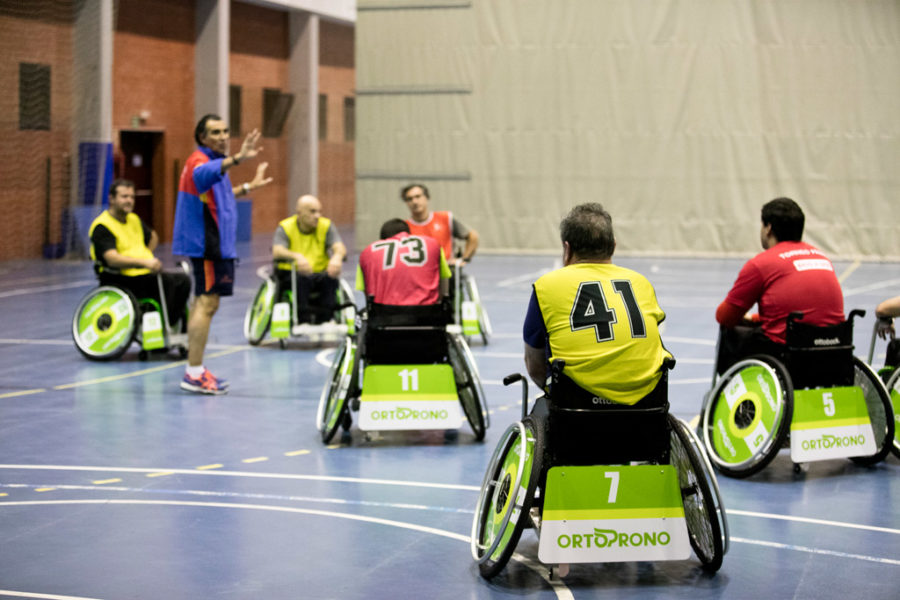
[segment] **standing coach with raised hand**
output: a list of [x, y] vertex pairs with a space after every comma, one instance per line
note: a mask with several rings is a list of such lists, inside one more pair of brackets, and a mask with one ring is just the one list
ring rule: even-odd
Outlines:
[[191, 392], [207, 394], [225, 394], [227, 389], [227, 382], [214, 376], [202, 363], [212, 318], [218, 309], [220, 296], [232, 296], [234, 279], [234, 262], [236, 257], [237, 211], [236, 196], [248, 194], [252, 190], [271, 183], [272, 179], [265, 177], [266, 162], [259, 164], [253, 180], [234, 187], [227, 172], [242, 161], [255, 159], [262, 149], [257, 147], [261, 133], [255, 129], [246, 136], [238, 153], [228, 156], [230, 137], [228, 126], [222, 118], [214, 114], [207, 114], [200, 119], [195, 128], [194, 137], [199, 146], [186, 161], [180, 178], [175, 217], [172, 253], [190, 258], [195, 278], [195, 298], [188, 324], [188, 364], [180, 387]]

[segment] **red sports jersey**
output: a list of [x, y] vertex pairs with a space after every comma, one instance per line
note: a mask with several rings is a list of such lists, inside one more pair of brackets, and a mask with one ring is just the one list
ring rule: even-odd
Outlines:
[[406, 221], [410, 228], [410, 234], [418, 236], [427, 236], [436, 239], [439, 243], [444, 252], [444, 256], [448, 260], [452, 258], [452, 234], [453, 228], [452, 213], [445, 211], [436, 211], [431, 213], [427, 221], [421, 224], [408, 218]]
[[436, 304], [440, 299], [440, 278], [449, 278], [450, 272], [438, 241], [428, 236], [412, 236], [404, 232], [390, 238], [371, 243], [360, 255], [357, 277], [357, 287], [379, 304], [410, 306]]
[[785, 344], [786, 319], [790, 313], [798, 311], [804, 314], [803, 323], [820, 326], [836, 324], [844, 320], [843, 303], [843, 294], [831, 262], [820, 250], [803, 242], [781, 242], [746, 262], [725, 301], [747, 311], [758, 302], [760, 319], [763, 331], [770, 339]]

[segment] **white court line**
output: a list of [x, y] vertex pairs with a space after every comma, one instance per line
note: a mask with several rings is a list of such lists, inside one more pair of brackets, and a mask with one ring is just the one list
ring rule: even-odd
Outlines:
[[891, 565], [900, 566], [900, 560], [848, 553], [807, 547], [782, 543], [731, 537], [730, 541], [735, 542], [803, 552], [814, 554], [854, 559]]
[[313, 475], [268, 473], [233, 471], [199, 471], [192, 469], [151, 468], [115, 467], [82, 466], [48, 465], [26, 465], [0, 464], [0, 469], [21, 470], [93, 471], [98, 472], [153, 473], [161, 472], [197, 475], [281, 479], [308, 480], [354, 483], [368, 483], [386, 485], [446, 489], [473, 491], [481, 491], [479, 486], [393, 480]]
[[[96, 500], [88, 499], [82, 500], [3, 502], [0, 502], [0, 507], [9, 505], [20, 506], [74, 504], [185, 506], [221, 508], [281, 512], [339, 518], [400, 528], [439, 536], [470, 544], [470, 536], [430, 527], [381, 518], [337, 512], [291, 507], [282, 507], [237, 503], [204, 502], [190, 501], [118, 500]], [[555, 583], [547, 581], [560, 600], [569, 600], [573, 598], [571, 593], [562, 582]], [[533, 569], [538, 570], [533, 566], [525, 564]], [[519, 560], [515, 554], [513, 558]]]
[[67, 289], [89, 285], [96, 285], [96, 280], [84, 280], [69, 283], [27, 288], [20, 288], [4, 292], [0, 292], [0, 298], [11, 297], [43, 292]]
[[872, 531], [897, 535], [900, 535], [900, 530], [882, 527], [848, 523], [830, 520], [825, 520], [785, 515], [778, 515], [774, 514], [730, 509], [726, 509], [727, 514], [769, 519], [781, 520], [829, 526]]
[[843, 285], [846, 280], [861, 264], [861, 260], [856, 260], [844, 271], [838, 276], [839, 283]]
[[[188, 506], [222, 508], [232, 508], [333, 517], [391, 526], [436, 535], [469, 543], [471, 537], [440, 529], [380, 518], [314, 509], [236, 503], [159, 500], [82, 499], [75, 500], [23, 501], [0, 502], [0, 508], [7, 506], [39, 506], [77, 504], [81, 505], [92, 504], [113, 505]], [[900, 560], [827, 550], [760, 540], [732, 537], [729, 541], [829, 556], [839, 557], [900, 566]], [[900, 533], [893, 530], [885, 530], [892, 533]], [[784, 517], [788, 520], [794, 520], [789, 517]]]
[[885, 288], [890, 288], [894, 287], [898, 284], [900, 284], [900, 278], [885, 280], [856, 288], [846, 289], [846, 287], [843, 291], [844, 298], [851, 296], [857, 295]]
[[47, 600], [99, 600], [101, 599], [76, 596], [68, 596], [49, 594], [22, 592], [7, 590], [0, 590], [0, 596], [8, 596], [26, 598], [33, 598]]

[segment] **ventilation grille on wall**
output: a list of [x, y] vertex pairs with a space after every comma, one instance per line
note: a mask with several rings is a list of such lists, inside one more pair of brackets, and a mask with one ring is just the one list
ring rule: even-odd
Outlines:
[[50, 130], [50, 65], [19, 63], [19, 130]]

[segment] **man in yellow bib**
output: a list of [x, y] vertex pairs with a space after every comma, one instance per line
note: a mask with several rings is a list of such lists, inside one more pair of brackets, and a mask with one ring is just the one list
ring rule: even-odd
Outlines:
[[129, 290], [138, 298], [150, 297], [160, 300], [156, 274], [161, 273], [170, 323], [174, 325], [183, 314], [190, 291], [190, 278], [184, 272], [162, 272], [162, 262], [152, 254], [158, 243], [158, 234], [152, 230], [134, 213], [135, 192], [134, 183], [125, 179], [117, 179], [111, 183], [109, 191], [109, 207], [92, 222], [89, 232], [91, 243], [90, 255], [94, 261], [101, 285], [112, 285]]
[[[303, 321], [305, 315], [314, 316], [314, 322], [331, 320], [336, 303], [336, 294], [343, 261], [348, 253], [337, 229], [329, 219], [321, 216], [321, 202], [313, 195], [303, 195], [296, 202], [296, 214], [280, 222], [273, 239], [273, 259], [277, 261], [291, 261], [298, 274], [297, 307]], [[290, 262], [278, 262], [277, 268], [282, 289], [290, 289]]]
[[661, 379], [662, 362], [671, 356], [663, 346], [658, 327], [666, 316], [657, 302], [654, 288], [642, 274], [612, 264], [615, 241], [610, 215], [597, 202], [575, 206], [560, 224], [564, 266], [541, 277], [535, 282], [524, 325], [525, 361], [529, 375], [541, 389], [545, 388], [550, 362], [557, 359], [565, 361], [564, 373], [579, 386], [595, 396], [598, 403], [633, 405], [653, 391]]

